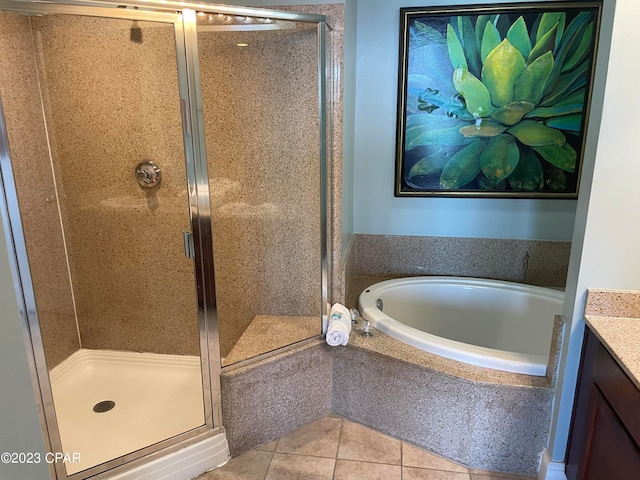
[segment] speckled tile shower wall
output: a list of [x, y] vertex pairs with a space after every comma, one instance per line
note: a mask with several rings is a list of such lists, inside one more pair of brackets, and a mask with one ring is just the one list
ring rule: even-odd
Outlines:
[[[251, 32], [212, 32], [204, 26], [199, 29], [199, 46], [212, 209], [221, 352], [226, 355], [256, 315], [318, 316], [320, 311], [320, 191], [317, 62], [317, 36], [315, 24], [297, 24], [291, 29]], [[247, 47], [239, 48], [238, 43], [247, 43]]]
[[279, 10], [294, 11], [299, 13], [318, 14], [326, 16], [328, 26], [327, 37], [327, 63], [332, 56], [332, 81], [331, 104], [332, 116], [327, 112], [333, 126], [328, 126], [328, 131], [332, 131], [332, 162], [328, 169], [330, 192], [332, 199], [331, 206], [328, 210], [328, 222], [331, 245], [329, 249], [329, 259], [332, 273], [330, 297], [333, 302], [345, 302], [348, 262], [341, 259], [342, 253], [342, 198], [343, 184], [342, 180], [343, 162], [343, 114], [344, 106], [343, 102], [344, 88], [344, 4], [319, 4], [317, 5], [298, 5], [286, 7], [274, 7]]
[[479, 277], [510, 281], [540, 286], [565, 288], [571, 243], [565, 242], [507, 239], [374, 235], [357, 234], [355, 250], [356, 277], [392, 277], [426, 275], [441, 275]]
[[[137, 43], [130, 41], [131, 21], [55, 15], [33, 20], [50, 110], [50, 132], [59, 187], [63, 193], [61, 200], [82, 344], [86, 348], [144, 351], [171, 354], [198, 354], [198, 332], [192, 262], [184, 256], [182, 230], [189, 230], [189, 222], [181, 120], [176, 68], [173, 26], [140, 22], [143, 42]], [[137, 162], [150, 159], [161, 167], [164, 180], [158, 189], [144, 190], [136, 183], [133, 172]]]
[[78, 337], [58, 210], [55, 195], [55, 187], [50, 164], [45, 128], [42, 113], [29, 20], [26, 16], [0, 11], [0, 94], [3, 104], [14, 176], [18, 192], [23, 228], [27, 245], [31, 274], [35, 292], [40, 325], [48, 367], [52, 368], [80, 347]]
[[342, 197], [343, 187], [343, 115], [344, 107], [343, 103], [344, 87], [343, 77], [344, 65], [344, 5], [327, 5], [325, 13], [333, 30], [331, 34], [331, 43], [333, 52], [333, 165], [330, 171], [333, 185], [332, 196], [332, 207], [330, 211], [331, 218], [329, 223], [332, 227], [331, 237], [332, 241], [331, 255], [332, 277], [332, 297], [334, 302], [345, 302], [349, 268], [348, 261], [342, 259], [342, 215], [343, 201]]
[[[172, 33], [166, 28], [143, 23], [143, 44], [129, 42], [131, 22], [53, 16], [35, 20], [47, 112], [68, 246], [82, 338], [84, 347], [159, 351], [165, 353], [197, 353], [193, 304], [192, 265], [183, 257], [180, 230], [188, 229], [183, 169]], [[315, 30], [299, 29], [304, 40], [283, 38], [259, 52], [260, 66], [249, 75], [263, 96], [240, 91], [237, 97], [253, 120], [248, 125], [254, 136], [266, 133], [277, 147], [264, 158], [257, 148], [244, 154], [236, 150], [237, 134], [230, 135], [227, 165], [248, 157], [247, 173], [237, 181], [226, 177], [212, 179], [213, 203], [218, 222], [216, 260], [226, 257], [218, 269], [221, 314], [227, 309], [251, 322], [254, 313], [318, 314], [319, 308], [319, 230], [317, 222], [319, 190], [317, 146], [316, 51]], [[157, 195], [147, 195], [129, 180], [135, 162], [148, 158], [160, 164], [166, 179]], [[334, 197], [341, 193], [341, 82], [339, 77], [334, 95]], [[342, 65], [342, 5], [295, 7], [296, 11], [327, 14], [334, 29], [335, 61]], [[339, 197], [333, 213], [333, 252], [340, 252]], [[249, 181], [261, 167], [273, 174], [268, 185]], [[225, 195], [224, 208], [216, 209], [216, 195]], [[146, 340], [138, 333], [149, 327], [154, 336]], [[280, 217], [274, 220], [271, 204], [280, 208]], [[279, 112], [273, 118], [261, 118], [264, 111]], [[283, 134], [284, 126], [296, 125], [296, 131]], [[237, 243], [248, 234], [255, 239], [244, 244]], [[214, 115], [221, 112], [221, 102], [216, 104], [212, 107]], [[242, 184], [239, 195], [231, 194], [238, 182]], [[340, 282], [334, 281], [334, 291], [344, 290]], [[256, 310], [242, 315], [247, 304]], [[171, 298], [176, 286], [179, 302]], [[237, 337], [247, 325], [239, 323]], [[232, 87], [238, 84], [224, 72]], [[339, 266], [339, 253], [331, 257]], [[254, 123], [261, 119], [263, 132]], [[225, 249], [236, 253], [225, 256]], [[247, 128], [241, 124], [236, 132]]]

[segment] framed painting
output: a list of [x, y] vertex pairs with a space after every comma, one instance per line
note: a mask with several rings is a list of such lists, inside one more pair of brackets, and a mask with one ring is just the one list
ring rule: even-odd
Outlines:
[[402, 8], [400, 14], [399, 90], [397, 130], [396, 196], [455, 196], [527, 198], [577, 198], [584, 149], [601, 9], [601, 2], [540, 2], [489, 6]]

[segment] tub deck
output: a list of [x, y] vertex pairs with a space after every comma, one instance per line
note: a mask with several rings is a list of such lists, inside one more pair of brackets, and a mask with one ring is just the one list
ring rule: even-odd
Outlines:
[[366, 287], [359, 297], [359, 308], [362, 316], [387, 335], [416, 348], [457, 361], [508, 372], [546, 376], [552, 337], [554, 316], [562, 312], [563, 293], [540, 287], [496, 280], [461, 277], [432, 276], [428, 277], [405, 277], [377, 283]]

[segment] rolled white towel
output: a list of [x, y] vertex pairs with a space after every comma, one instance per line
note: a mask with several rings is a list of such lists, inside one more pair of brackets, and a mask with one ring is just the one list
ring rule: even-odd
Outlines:
[[349, 337], [349, 333], [346, 328], [340, 320], [334, 320], [329, 324], [329, 328], [326, 337], [327, 342], [330, 346], [347, 345]]
[[326, 337], [326, 341], [330, 346], [347, 345], [351, 328], [351, 318], [349, 310], [344, 306], [338, 303], [337, 303], [332, 306]]

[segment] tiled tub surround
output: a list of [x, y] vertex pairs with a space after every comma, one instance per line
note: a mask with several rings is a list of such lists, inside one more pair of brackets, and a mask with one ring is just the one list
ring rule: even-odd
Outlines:
[[[547, 443], [553, 389], [545, 378], [503, 373], [462, 364], [438, 357], [434, 362], [403, 344], [390, 346], [395, 341], [377, 331], [372, 339], [353, 338], [352, 349], [337, 349], [334, 355], [334, 411], [348, 418], [477, 469], [525, 474], [532, 474], [537, 471], [539, 456]], [[407, 356], [419, 357], [420, 363], [406, 361]], [[392, 357], [386, 352], [399, 352]], [[450, 373], [457, 370], [457, 376]]]
[[410, 276], [429, 275], [459, 276], [502, 280], [547, 287], [564, 288], [567, 274], [571, 243], [550, 241], [446, 237], [402, 236], [356, 234], [352, 240], [345, 263], [354, 265], [352, 276], [346, 278], [346, 298], [349, 306], [356, 306], [358, 294], [367, 286], [385, 279]]
[[[472, 366], [426, 353], [401, 343], [377, 331], [372, 338], [362, 338], [355, 329], [346, 347], [330, 347], [320, 340], [315, 340], [292, 351], [237, 369], [224, 369], [222, 377], [224, 423], [227, 429], [231, 451], [234, 456], [274, 439], [330, 411], [476, 469], [523, 474], [536, 473], [540, 454], [546, 445], [554, 386], [548, 378], [509, 373]], [[562, 331], [557, 324], [555, 333]]]
[[227, 439], [231, 453], [235, 456], [250, 449], [273, 440], [331, 412], [333, 396], [333, 352], [320, 338], [246, 366], [224, 368], [221, 375], [221, 387], [223, 414], [223, 424], [227, 430]]

